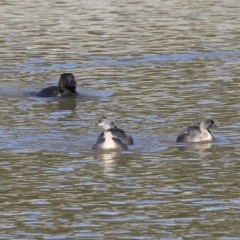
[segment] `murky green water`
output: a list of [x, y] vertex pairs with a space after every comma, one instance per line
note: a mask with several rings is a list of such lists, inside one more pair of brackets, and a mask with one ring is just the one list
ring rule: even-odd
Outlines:
[[[47, 1], [29, 0], [23, 1], [7, 0], [0, 3], [0, 84], [0, 127], [1, 139], [0, 174], [1, 178], [0, 239], [177, 239], [210, 239], [231, 240], [240, 239], [240, 186], [239, 143], [240, 139], [239, 88], [240, 39], [239, 18], [240, 2], [236, 0], [229, 2], [221, 0], [211, 1], [159, 1], [117, 1], [113, 0], [99, 1]], [[135, 143], [128, 153], [119, 154], [115, 153], [94, 154], [91, 148], [101, 130], [95, 126], [96, 119], [103, 115], [115, 119], [118, 126], [124, 129], [133, 136]], [[220, 126], [213, 130], [216, 142], [209, 144], [197, 144], [181, 147], [175, 145], [176, 136], [185, 131], [186, 126], [196, 124], [205, 117], [211, 117]], [[47, 99], [37, 98], [29, 94], [56, 83], [62, 72], [72, 72], [77, 80], [80, 99]]]

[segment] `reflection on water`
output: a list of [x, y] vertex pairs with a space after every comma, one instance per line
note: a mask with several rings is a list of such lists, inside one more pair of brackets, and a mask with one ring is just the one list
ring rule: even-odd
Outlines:
[[109, 151], [107, 152], [99, 152], [95, 155], [94, 159], [95, 159], [100, 162], [103, 167], [104, 171], [105, 174], [110, 175], [113, 170], [113, 166], [116, 160], [117, 161], [120, 157], [121, 153], [118, 151]]
[[[191, 239], [239, 239], [239, 168], [240, 117], [239, 112], [239, 34], [238, 27], [240, 2], [236, 0], [228, 2], [222, 0], [214, 1], [125, 1], [83, 1], [9, 0], [0, 2], [1, 62], [0, 117], [1, 149], [0, 161], [1, 181], [0, 232], [3, 239], [153, 239], [179, 239], [184, 237]], [[135, 143], [127, 153], [108, 152], [97, 154], [90, 151], [99, 133], [94, 125], [97, 118], [105, 115], [114, 120], [134, 138]], [[175, 140], [184, 127], [205, 118], [212, 118], [221, 126], [212, 133], [217, 136], [214, 143], [176, 145]], [[77, 80], [80, 96], [76, 98], [36, 98], [34, 93], [46, 86], [57, 83], [62, 72], [72, 72]]]
[[210, 142], [206, 143], [191, 143], [179, 145], [177, 146], [180, 151], [182, 151], [187, 152], [196, 156], [197, 157], [202, 157], [213, 154], [212, 153], [212, 149], [211, 151], [212, 143]]

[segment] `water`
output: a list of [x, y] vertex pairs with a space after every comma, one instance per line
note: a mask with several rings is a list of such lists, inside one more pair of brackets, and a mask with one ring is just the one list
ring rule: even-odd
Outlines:
[[[1, 145], [0, 168], [1, 174], [0, 239], [160, 239], [169, 240], [192, 239], [210, 239], [231, 240], [240, 239], [239, 228], [239, 142], [240, 138], [239, 91], [239, 14], [240, 2], [236, 0], [228, 2], [222, 0], [210, 1], [162, 1], [158, 0], [148, 1], [50, 1], [27, 0], [23, 1], [8, 0], [0, 2], [0, 33], [1, 39], [0, 68], [1, 79], [0, 100], [0, 121]], [[102, 130], [95, 126], [96, 120], [103, 115], [113, 118], [119, 127], [124, 129], [134, 138], [135, 144], [125, 153], [108, 152], [99, 155], [90, 150]], [[212, 131], [217, 140], [213, 143], [176, 146], [176, 136], [185, 131], [187, 126], [197, 124], [205, 117], [211, 117], [219, 126]], [[75, 76], [81, 97], [73, 99], [49, 99], [38, 98], [30, 94], [50, 85], [56, 85], [62, 72], [72, 72]]]

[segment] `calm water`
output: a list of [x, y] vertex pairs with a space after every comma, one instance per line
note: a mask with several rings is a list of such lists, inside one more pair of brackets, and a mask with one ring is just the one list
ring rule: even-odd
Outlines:
[[[0, 60], [1, 87], [0, 92], [0, 129], [1, 137], [0, 152], [1, 199], [0, 212], [0, 239], [150, 239], [178, 240], [185, 239], [208, 239], [231, 240], [240, 239], [240, 177], [239, 150], [240, 132], [239, 93], [240, 57], [239, 0], [192, 1], [168, 0], [136, 1], [132, 0], [78, 1], [5, 0], [0, 2], [0, 39], [1, 43]], [[135, 141], [129, 152], [120, 154], [112, 152], [97, 154], [92, 152], [91, 148], [101, 130], [95, 126], [96, 119], [104, 114], [116, 121], [117, 125], [132, 135]], [[75, 75], [81, 97], [73, 99], [44, 99], [35, 97], [28, 93], [56, 83], [62, 72], [71, 72]], [[216, 140], [213, 144], [194, 144], [186, 146], [176, 146], [175, 141], [177, 135], [185, 131], [186, 126], [196, 124], [205, 117], [213, 118], [219, 127], [213, 130]]]

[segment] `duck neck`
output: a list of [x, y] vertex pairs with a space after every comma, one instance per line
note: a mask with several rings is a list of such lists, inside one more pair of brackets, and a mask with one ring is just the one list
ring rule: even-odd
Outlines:
[[212, 135], [208, 129], [201, 129], [201, 134], [203, 139], [206, 140], [213, 140], [213, 136]]
[[106, 141], [113, 141], [112, 137], [113, 137], [111, 132], [110, 129], [108, 130], [104, 130], [104, 136]]
[[63, 87], [63, 86], [59, 84], [59, 93], [60, 91], [61, 95], [66, 96], [66, 95], [70, 96], [71, 95], [75, 95], [76, 93], [75, 89], [77, 88], [75, 86], [71, 87]]

